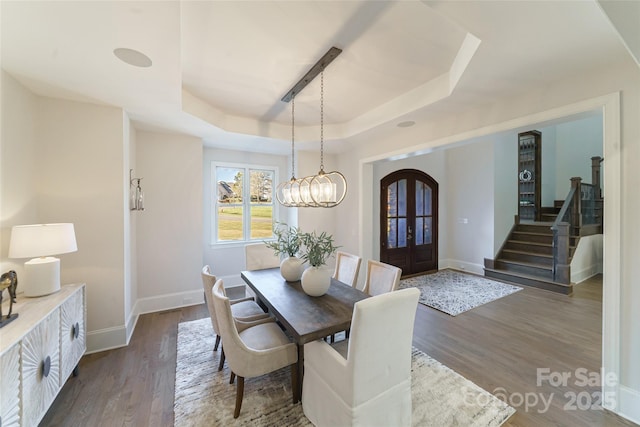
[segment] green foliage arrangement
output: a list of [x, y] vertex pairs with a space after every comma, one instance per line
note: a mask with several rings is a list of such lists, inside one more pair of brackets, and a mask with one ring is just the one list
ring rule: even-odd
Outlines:
[[273, 232], [276, 239], [272, 241], [265, 241], [266, 246], [274, 250], [276, 256], [283, 254], [290, 256], [296, 256], [300, 250], [301, 244], [301, 231], [296, 227], [291, 227], [284, 223], [278, 222], [274, 225]]
[[319, 267], [326, 264], [327, 259], [334, 254], [339, 247], [334, 245], [334, 241], [333, 236], [323, 232], [319, 235], [314, 231], [311, 233], [300, 233], [299, 236], [302, 243], [301, 255], [302, 259], [306, 261], [313, 267]]

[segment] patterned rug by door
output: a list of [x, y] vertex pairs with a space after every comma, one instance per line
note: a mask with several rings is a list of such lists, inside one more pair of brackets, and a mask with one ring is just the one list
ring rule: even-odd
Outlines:
[[421, 293], [419, 302], [423, 304], [454, 316], [521, 290], [520, 287], [499, 282], [480, 276], [459, 272], [454, 270], [446, 269], [434, 273], [401, 280], [399, 288], [417, 287]]
[[[290, 384], [290, 368], [285, 368], [260, 377], [246, 379], [243, 403], [239, 419], [233, 420], [236, 386], [228, 383], [230, 372], [227, 363], [222, 371], [217, 370], [220, 352], [212, 352], [215, 337], [209, 318], [180, 323], [178, 327], [177, 361], [174, 404], [174, 427], [193, 426], [285, 426], [290, 427], [313, 426], [304, 415], [301, 403], [292, 404]], [[415, 348], [412, 354], [412, 426], [500, 426], [514, 413], [514, 409], [499, 399]]]

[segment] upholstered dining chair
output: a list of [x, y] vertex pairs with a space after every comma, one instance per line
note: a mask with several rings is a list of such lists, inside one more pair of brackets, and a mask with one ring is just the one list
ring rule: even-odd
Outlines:
[[379, 295], [383, 293], [391, 292], [396, 290], [399, 284], [402, 271], [400, 268], [384, 263], [373, 260], [368, 260], [367, 265], [367, 273], [363, 290], [366, 293], [372, 296]]
[[336, 264], [333, 278], [356, 288], [358, 275], [362, 259], [355, 255], [341, 251], [336, 251]]
[[238, 418], [241, 408], [244, 391], [244, 379], [263, 375], [291, 365], [291, 379], [292, 395], [294, 404], [298, 402], [298, 385], [297, 346], [289, 340], [276, 323], [273, 318], [263, 319], [260, 324], [248, 325], [233, 318], [230, 301], [225, 295], [223, 281], [219, 279], [214, 286], [212, 293], [215, 310], [223, 341], [223, 350], [226, 355], [233, 376], [237, 376], [236, 389], [236, 400], [234, 412], [234, 418]]
[[258, 270], [270, 268], [279, 267], [281, 262], [279, 257], [275, 255], [273, 249], [268, 248], [265, 243], [253, 243], [245, 245], [246, 270]]
[[[233, 317], [243, 322], [253, 322], [270, 317], [253, 300], [252, 298], [248, 297], [229, 301]], [[212, 323], [213, 330], [216, 335], [213, 351], [216, 352], [221, 340], [220, 329], [216, 317], [212, 296], [212, 289], [216, 281], [216, 277], [211, 274], [211, 268], [206, 264], [202, 269], [201, 273], [206, 303]], [[220, 359], [219, 370], [222, 370], [224, 363], [224, 354]]]
[[[302, 396], [303, 413], [316, 427], [333, 426], [410, 426], [412, 409], [411, 398], [411, 366], [413, 327], [420, 291], [414, 287], [361, 300], [354, 305], [350, 339], [331, 345], [321, 340], [305, 344], [304, 351], [304, 376]], [[385, 337], [385, 346], [379, 346], [380, 336]]]

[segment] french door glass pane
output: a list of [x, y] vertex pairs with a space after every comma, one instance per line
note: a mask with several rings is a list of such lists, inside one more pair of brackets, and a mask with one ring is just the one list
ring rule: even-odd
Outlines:
[[407, 179], [402, 179], [398, 181], [397, 199], [398, 197], [398, 216], [407, 216]]
[[226, 205], [220, 204], [218, 207], [218, 241], [227, 241], [244, 240], [243, 229], [243, 207], [235, 205]]
[[407, 222], [406, 218], [398, 218], [398, 247], [406, 247], [407, 245]]
[[424, 192], [424, 200], [425, 206], [424, 211], [424, 215], [429, 215], [429, 216], [433, 215], [432, 212], [432, 191], [431, 187], [430, 187], [425, 184], [424, 187], [425, 191]]
[[417, 181], [416, 183], [415, 196], [416, 216], [422, 216], [424, 211], [424, 184], [421, 182]]
[[393, 218], [389, 218], [387, 221], [387, 248], [397, 248], [397, 219]]
[[397, 216], [397, 181], [388, 186], [387, 191], [387, 217], [393, 217]]
[[424, 241], [424, 237], [423, 239], [424, 234], [423, 230], [424, 226], [424, 218], [422, 217], [417, 217], [416, 220], [415, 233], [415, 237], [414, 237], [416, 246], [417, 245], [422, 245]]
[[431, 244], [432, 242], [432, 217], [428, 217], [424, 218], [423, 230], [424, 236], [424, 244]]

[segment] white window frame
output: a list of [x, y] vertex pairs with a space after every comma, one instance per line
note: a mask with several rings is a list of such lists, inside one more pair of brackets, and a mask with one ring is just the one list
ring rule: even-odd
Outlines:
[[[277, 166], [243, 163], [236, 163], [211, 161], [211, 180], [212, 190], [210, 195], [211, 217], [211, 245], [243, 245], [249, 243], [259, 242], [271, 239], [258, 238], [250, 239], [251, 224], [250, 177], [250, 171], [255, 170], [259, 170], [268, 171], [273, 173], [272, 189], [272, 201], [273, 211], [272, 222], [274, 225], [278, 217], [278, 204], [276, 198], [276, 189], [278, 185], [279, 171]], [[218, 240], [218, 210], [219, 204], [217, 183], [218, 185], [217, 170], [220, 167], [238, 169], [244, 169], [243, 190], [242, 204], [243, 210], [243, 234], [246, 239], [238, 240]]]

